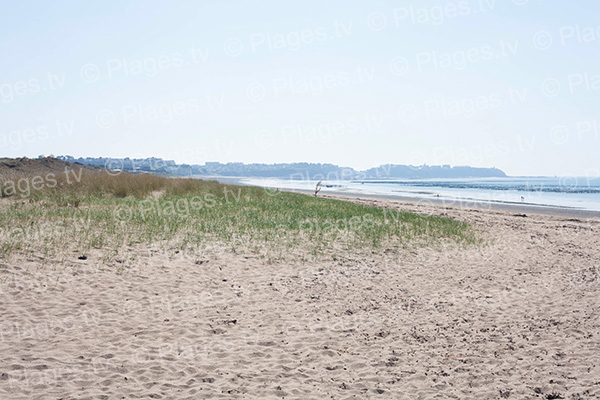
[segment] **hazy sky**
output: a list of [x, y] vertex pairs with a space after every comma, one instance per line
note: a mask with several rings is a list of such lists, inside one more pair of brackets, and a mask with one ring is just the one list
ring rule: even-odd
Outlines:
[[157, 156], [183, 163], [226, 162], [328, 162], [362, 169], [385, 163], [495, 166], [512, 175], [600, 175], [600, 2], [547, 0], [365, 1], [39, 1], [0, 1], [0, 155], [10, 157], [48, 155], [139, 157]]

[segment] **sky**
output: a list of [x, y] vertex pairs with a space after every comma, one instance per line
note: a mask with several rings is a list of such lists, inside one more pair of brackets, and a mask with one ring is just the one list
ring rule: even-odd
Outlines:
[[523, 0], [383, 1], [107, 1], [0, 1], [0, 157], [71, 155], [75, 157], [158, 157], [198, 165], [208, 161], [258, 163], [299, 162], [331, 163], [362, 169], [384, 164], [436, 165], [443, 164], [498, 168], [513, 176], [600, 176], [600, 3], [596, 1]]

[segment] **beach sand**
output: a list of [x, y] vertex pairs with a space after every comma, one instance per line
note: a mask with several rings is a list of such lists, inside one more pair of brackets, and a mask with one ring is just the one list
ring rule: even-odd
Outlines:
[[146, 398], [169, 399], [232, 398], [344, 399], [357, 398], [428, 399], [553, 399], [600, 398], [600, 221], [502, 211], [452, 208], [369, 199], [353, 199], [366, 204], [442, 216], [472, 222], [487, 240], [484, 246], [417, 247], [400, 253], [385, 248], [369, 255], [347, 252], [304, 262], [266, 262], [249, 254], [214, 251], [201, 256], [169, 255], [146, 248], [132, 248], [136, 263], [105, 263], [99, 254], [90, 253], [84, 261], [75, 254], [60, 262], [17, 254], [0, 265], [0, 399], [91, 399]]

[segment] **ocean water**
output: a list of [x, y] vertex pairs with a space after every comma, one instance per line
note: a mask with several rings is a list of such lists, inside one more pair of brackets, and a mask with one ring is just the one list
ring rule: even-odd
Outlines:
[[[351, 194], [382, 195], [388, 197], [428, 199], [442, 200], [454, 203], [463, 201], [468, 202], [497, 203], [560, 207], [596, 211], [600, 211], [600, 178], [572, 177], [510, 177], [505, 178], [443, 179], [411, 180], [349, 180], [323, 181], [322, 193], [335, 194]], [[318, 180], [292, 180], [261, 178], [243, 178], [240, 183], [272, 189], [289, 189], [314, 190]]]

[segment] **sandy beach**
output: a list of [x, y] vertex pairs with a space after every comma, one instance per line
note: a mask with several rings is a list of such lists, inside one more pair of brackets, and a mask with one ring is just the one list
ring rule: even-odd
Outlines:
[[600, 211], [590, 210], [572, 207], [561, 207], [550, 205], [542, 205], [526, 203], [491, 201], [479, 201], [467, 199], [459, 199], [453, 200], [430, 198], [432, 197], [401, 196], [369, 195], [345, 192], [338, 194], [332, 194], [331, 197], [378, 200], [386, 200], [391, 202], [412, 203], [422, 204], [424, 206], [439, 206], [443, 208], [451, 208], [474, 209], [485, 211], [502, 211], [510, 213], [531, 214], [554, 216], [561, 217], [579, 219], [591, 219], [600, 220]]
[[487, 240], [483, 246], [418, 247], [399, 253], [387, 249], [369, 254], [338, 251], [336, 257], [300, 262], [266, 262], [248, 253], [236, 253], [216, 248], [204, 255], [166, 254], [146, 246], [129, 248], [137, 261], [121, 268], [103, 261], [101, 256], [92, 252], [81, 260], [75, 253], [60, 262], [18, 253], [0, 265], [1, 334], [0, 339], [0, 399], [98, 399], [131, 398], [192, 399], [204, 398], [273, 398], [316, 399], [325, 398], [462, 399], [585, 399], [600, 396], [600, 221], [553, 216], [452, 208], [370, 199], [350, 200], [371, 205], [448, 217], [473, 223]]
[[378, 1], [229, 2], [217, 1], [34, 1], [2, 2], [0, 106], [0, 400], [234, 399], [547, 400], [600, 400], [600, 115], [598, 104], [600, 89], [600, 2], [554, 2], [535, 0]]
[[[371, 194], [349, 190], [341, 185], [335, 184], [331, 187], [327, 187], [320, 192], [322, 196], [334, 198], [353, 199], [385, 200], [390, 202], [411, 203], [417, 203], [426, 206], [439, 206], [448, 208], [460, 208], [497, 211], [503, 211], [515, 213], [526, 213], [582, 219], [595, 219], [600, 220], [600, 211], [578, 207], [533, 203], [526, 202], [481, 200], [466, 198], [436, 198], [430, 194], [424, 195], [419, 195], [415, 193], [389, 194]], [[292, 189], [277, 186], [279, 181], [275, 179], [270, 181], [266, 179], [260, 186], [272, 191], [281, 190], [312, 195], [315, 191], [297, 188]], [[248, 185], [247, 178], [237, 177], [220, 177], [214, 176], [209, 178], [226, 184], [243, 185]]]

